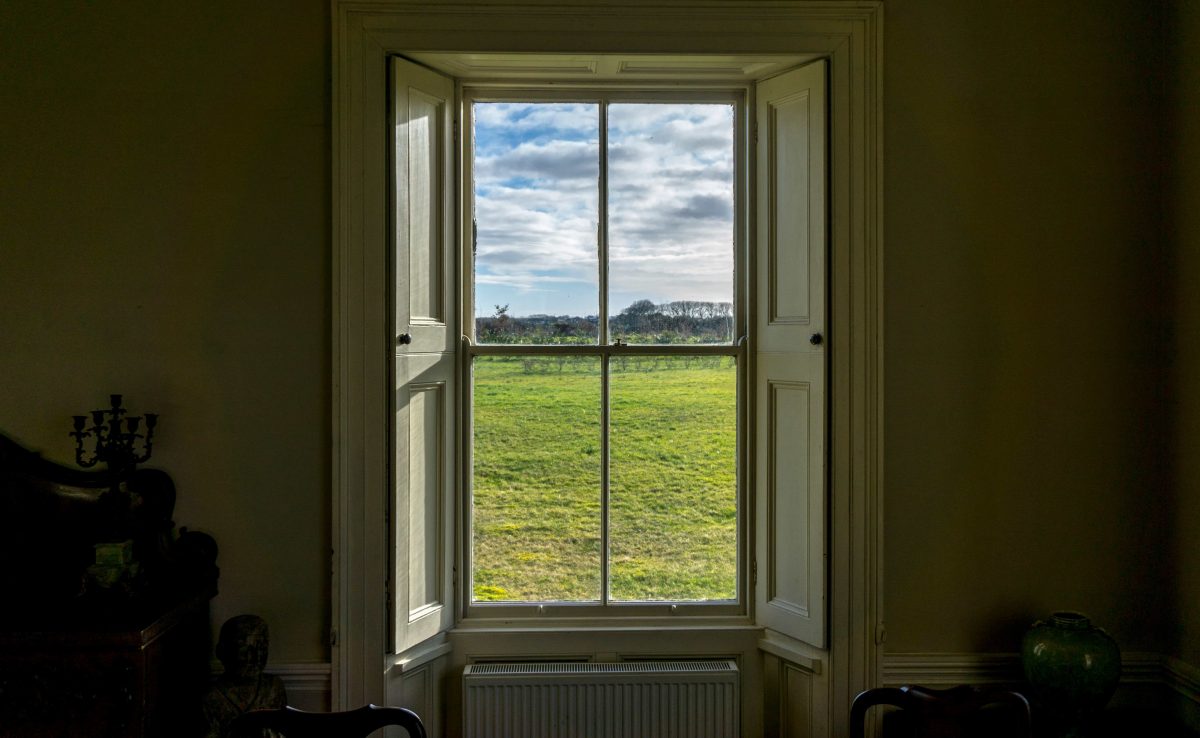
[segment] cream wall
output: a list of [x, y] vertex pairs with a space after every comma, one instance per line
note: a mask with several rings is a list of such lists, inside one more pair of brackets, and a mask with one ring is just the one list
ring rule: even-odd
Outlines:
[[1171, 613], [1163, 439], [1163, 259], [1160, 214], [1161, 94], [1160, 4], [1140, 0], [1046, 2], [1039, 0], [889, 0], [885, 3], [886, 601], [889, 652], [1015, 651], [1030, 620], [1059, 608], [1080, 609], [1108, 628], [1126, 650], [1161, 650]]
[[1171, 79], [1174, 121], [1173, 129], [1175, 172], [1171, 212], [1177, 256], [1172, 269], [1178, 317], [1175, 326], [1175, 378], [1179, 398], [1174, 407], [1178, 437], [1173, 447], [1178, 482], [1175, 523], [1175, 552], [1178, 583], [1175, 593], [1179, 609], [1172, 652], [1192, 665], [1200, 664], [1200, 541], [1196, 538], [1200, 530], [1200, 118], [1200, 59], [1195, 51], [1200, 48], [1200, 4], [1194, 0], [1174, 0], [1170, 22], [1175, 71]]
[[[1110, 627], [1127, 648], [1160, 650], [1162, 628], [1172, 623], [1163, 462], [1163, 259], [1157, 190], [1160, 54], [1157, 2], [888, 0], [885, 7], [887, 612], [890, 652], [1013, 650], [1026, 621], [1055, 607], [1078, 607]], [[0, 4], [0, 378], [0, 429], [59, 459], [69, 457], [69, 417], [122, 390], [133, 409], [164, 414], [155, 462], [172, 472], [180, 489], [177, 522], [213, 533], [222, 547], [222, 580], [215, 618], [253, 610], [272, 622], [275, 661], [327, 660], [329, 512], [329, 18], [325, 1], [48, 3], [25, 0]], [[1200, 322], [1200, 303], [1181, 292], [1181, 323]], [[1200, 419], [1200, 384], [1189, 406]]]
[[220, 546], [221, 593], [215, 602], [214, 620], [249, 611], [265, 616], [273, 629], [273, 661], [327, 660], [330, 412], [329, 307], [330, 176], [328, 11], [325, 2], [243, 2], [237, 1], [0, 2], [0, 430], [61, 461], [71, 458], [70, 416], [102, 405], [110, 392], [123, 392], [132, 411], [163, 414], [152, 463], [171, 472], [178, 486], [177, 523], [214, 534]]

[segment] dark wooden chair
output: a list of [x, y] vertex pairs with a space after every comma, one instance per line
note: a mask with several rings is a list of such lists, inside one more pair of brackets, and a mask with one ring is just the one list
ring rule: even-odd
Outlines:
[[265, 730], [270, 730], [289, 738], [363, 738], [384, 727], [397, 726], [405, 728], [411, 738], [427, 738], [425, 727], [416, 713], [404, 708], [369, 705], [352, 711], [325, 713], [307, 712], [288, 707], [276, 710], [256, 710], [241, 716], [232, 724], [230, 733], [233, 738], [259, 738]]
[[879, 688], [867, 690], [857, 695], [852, 705], [850, 724], [850, 738], [864, 738], [865, 722], [868, 709], [878, 705], [894, 706], [901, 709], [890, 722], [885, 720], [885, 736], [901, 735], [916, 738], [979, 738], [985, 736], [1027, 738], [1031, 737], [1031, 711], [1027, 699], [1018, 692], [1003, 690], [980, 690], [970, 686], [961, 686], [948, 689], [933, 689], [916, 686], [905, 686], [896, 688]]

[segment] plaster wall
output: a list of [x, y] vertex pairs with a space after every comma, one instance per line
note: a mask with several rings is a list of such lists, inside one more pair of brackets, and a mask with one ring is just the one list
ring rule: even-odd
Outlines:
[[[1171, 549], [1162, 460], [1164, 363], [1160, 173], [1160, 4], [1128, 0], [1046, 3], [1029, 0], [888, 0], [885, 7], [886, 605], [891, 652], [1012, 651], [1027, 621], [1058, 607], [1087, 610], [1130, 650], [1159, 650], [1174, 607], [1168, 571], [1173, 554], [1195, 563], [1195, 550]], [[272, 622], [275, 661], [328, 660], [329, 593], [330, 321], [329, 18], [325, 1], [45, 3], [23, 0], [0, 5], [0, 378], [0, 429], [62, 461], [70, 457], [69, 418], [123, 391], [131, 408], [164, 415], [154, 462], [172, 473], [180, 489], [177, 522], [212, 533], [221, 545], [222, 580], [214, 620], [251, 610]], [[1200, 385], [1191, 382], [1179, 415], [1200, 428]], [[1180, 222], [1188, 237], [1191, 274], [1200, 260], [1200, 225]], [[1200, 325], [1200, 302], [1180, 291], [1181, 321]], [[1194, 655], [1200, 633], [1181, 625], [1181, 647]], [[1195, 602], [1200, 586], [1184, 577], [1177, 594]], [[1200, 346], [1180, 352], [1184, 365], [1200, 369]]]
[[1195, 286], [1200, 283], [1200, 163], [1200, 61], [1195, 52], [1200, 44], [1200, 3], [1182, 0], [1173, 3], [1170, 23], [1174, 70], [1170, 84], [1173, 107], [1173, 152], [1174, 169], [1171, 208], [1176, 259], [1172, 273], [1177, 310], [1174, 363], [1177, 400], [1173, 405], [1177, 438], [1173, 447], [1177, 478], [1174, 523], [1177, 620], [1171, 652], [1191, 665], [1200, 664], [1200, 542], [1196, 539], [1200, 526], [1200, 293]]
[[162, 414], [152, 464], [171, 472], [178, 489], [177, 523], [213, 534], [220, 546], [221, 588], [213, 609], [214, 623], [241, 612], [258, 612], [272, 625], [272, 661], [326, 660], [329, 613], [329, 303], [330, 177], [328, 9], [324, 2], [55, 2], [0, 2], [0, 378], [0, 430], [53, 458], [73, 464], [69, 417], [105, 405], [109, 393], [124, 393], [130, 410]]
[[889, 652], [1015, 652], [1028, 622], [1055, 609], [1079, 609], [1107, 627], [1126, 650], [1160, 650], [1170, 616], [1167, 476], [1162, 466], [1164, 400], [1161, 200], [1161, 9], [1142, 0], [1094, 2], [887, 0], [885, 7], [885, 186], [886, 320], [885, 603]]

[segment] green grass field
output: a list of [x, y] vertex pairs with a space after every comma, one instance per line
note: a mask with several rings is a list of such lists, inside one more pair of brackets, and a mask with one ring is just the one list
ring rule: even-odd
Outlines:
[[[588, 357], [530, 359], [483, 357], [475, 359], [473, 518], [474, 597], [481, 601], [590, 601], [601, 597], [601, 460], [599, 359]], [[614, 360], [610, 386], [611, 435], [610, 440], [610, 597], [614, 600], [692, 600], [733, 599], [736, 595], [736, 370], [730, 358], [648, 358]]]

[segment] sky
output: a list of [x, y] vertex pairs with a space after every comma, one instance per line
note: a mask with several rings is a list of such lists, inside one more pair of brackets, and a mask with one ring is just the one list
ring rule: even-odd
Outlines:
[[[476, 232], [475, 315], [493, 315], [497, 305], [508, 305], [508, 314], [597, 315], [599, 308], [597, 233], [599, 214], [599, 106], [595, 103], [474, 103], [474, 179]], [[733, 107], [727, 104], [609, 104], [609, 264], [610, 315], [639, 299], [649, 299], [656, 303], [678, 300], [733, 301]]]

